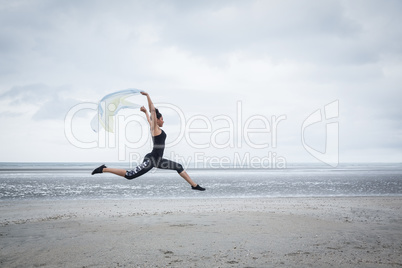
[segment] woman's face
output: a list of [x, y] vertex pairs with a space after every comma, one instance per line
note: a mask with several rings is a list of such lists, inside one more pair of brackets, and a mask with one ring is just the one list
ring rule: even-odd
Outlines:
[[158, 120], [157, 118], [157, 124], [159, 127], [163, 127], [164, 122], [163, 117], [162, 115]]

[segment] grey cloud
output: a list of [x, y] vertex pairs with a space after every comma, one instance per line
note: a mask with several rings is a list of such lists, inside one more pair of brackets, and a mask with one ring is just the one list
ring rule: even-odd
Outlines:
[[[72, 106], [78, 103], [78, 101], [70, 98], [61, 97], [70, 89], [67, 87], [53, 87], [43, 84], [30, 84], [32, 85], [18, 86], [14, 87], [0, 95], [0, 98], [5, 100], [16, 107], [23, 105], [31, 105], [38, 106], [39, 110], [31, 117], [35, 120], [54, 119], [63, 119], [65, 115]], [[0, 114], [5, 117], [15, 117], [21, 115], [18, 113], [6, 111]]]
[[266, 53], [275, 57], [278, 51], [283, 58], [287, 51], [278, 50], [283, 45], [292, 48], [296, 48], [300, 45], [299, 41], [308, 40], [312, 44], [316, 43], [317, 36], [338, 37], [352, 36], [358, 32], [359, 28], [358, 24], [344, 15], [342, 7], [338, 1], [307, 1], [309, 3], [293, 1], [282, 1], [277, 2], [267, 1], [263, 2], [244, 2], [239, 6], [229, 2], [220, 6], [220, 10], [196, 9], [190, 10], [183, 14], [177, 5], [169, 17], [162, 17], [165, 27], [161, 33], [164, 41], [168, 41], [172, 44], [200, 54], [208, 54], [225, 53], [233, 50], [258, 48], [257, 53]]
[[68, 99], [61, 98], [56, 96], [56, 97], [52, 99], [40, 106], [39, 110], [34, 114], [32, 118], [35, 120], [63, 120], [67, 113], [74, 105], [78, 103], [78, 101], [77, 100], [66, 98]]
[[[250, 57], [260, 58], [265, 57], [280, 60], [304, 61], [321, 64], [345, 65], [350, 64], [360, 65], [379, 61], [383, 54], [395, 53], [400, 54], [401, 50], [402, 32], [398, 25], [402, 23], [401, 14], [401, 4], [396, 1], [390, 1], [385, 4], [379, 1], [369, 1], [359, 2], [353, 6], [347, 2], [333, 1], [260, 1], [226, 2], [201, 8], [187, 6], [184, 13], [180, 5], [181, 1], [168, 6], [169, 12], [164, 13], [162, 8], [154, 11], [158, 15], [154, 23], [160, 26], [160, 44], [174, 46], [213, 61], [217, 56], [239, 51]], [[376, 24], [366, 23], [371, 21], [371, 17], [375, 18]]]
[[359, 29], [358, 24], [344, 15], [342, 7], [338, 1], [276, 1], [176, 1], [162, 2], [158, 1], [140, 2], [125, 1], [112, 3], [105, 1], [67, 1], [59, 2], [45, 1], [35, 6], [27, 2], [16, 9], [9, 8], [2, 11], [0, 23], [8, 26], [0, 31], [0, 46], [3, 52], [17, 51], [27, 53], [38, 52], [55, 56], [65, 52], [70, 54], [92, 53], [90, 48], [78, 40], [84, 36], [91, 37], [92, 41], [100, 41], [97, 45], [104, 46], [101, 42], [109, 43], [108, 32], [121, 31], [126, 34], [126, 38], [136, 37], [136, 29], [144, 25], [150, 25], [156, 27], [160, 36], [159, 46], [175, 46], [200, 55], [217, 55], [237, 50], [248, 50], [273, 56], [288, 57], [289, 49], [281, 50], [282, 45], [297, 50], [301, 40], [311, 40], [305, 45], [315, 45], [317, 35], [333, 36], [337, 37], [354, 35]]
[[9, 90], [0, 95], [0, 98], [8, 99], [11, 103], [18, 104], [37, 104], [42, 103], [46, 101], [50, 98], [52, 98], [56, 95], [61, 91], [65, 90], [67, 88], [59, 87], [53, 88], [48, 86], [44, 84], [29, 84], [31, 85], [17, 86], [13, 87]]
[[9, 118], [15, 118], [20, 116], [24, 114], [22, 113], [13, 112], [5, 111], [7, 112], [2, 112], [0, 113], [0, 117]]
[[0, 82], [15, 83], [17, 78], [24, 77], [30, 82], [35, 80], [44, 81], [53, 77], [46, 77], [46, 73], [55, 73], [57, 77], [63, 77], [75, 75], [79, 76], [85, 73], [97, 76], [101, 73], [110, 73], [120, 69], [122, 73], [127, 73], [129, 68], [131, 73], [139, 73], [138, 80], [145, 76], [144, 67], [137, 63], [142, 58], [134, 53], [138, 50], [136, 29], [154, 19], [151, 11], [143, 11], [150, 5], [145, 2], [131, 1], [112, 2], [108, 1], [19, 1], [14, 1], [14, 5], [6, 6], [0, 10], [0, 57], [2, 61], [0, 68]]
[[[401, 5], [390, 0], [381, 11], [382, 2], [366, 1], [351, 8], [364, 10], [360, 17], [349, 11], [350, 7], [339, 1], [326, 1], [313, 0], [309, 1], [140, 1], [120, 1], [112, 3], [108, 1], [54, 1], [30, 2], [18, 2], [17, 8], [8, 7], [0, 11], [1, 25], [8, 25], [0, 28], [0, 55], [6, 62], [8, 67], [0, 67], [0, 73], [15, 73], [28, 63], [30, 69], [35, 69], [35, 64], [43, 59], [52, 62], [51, 66], [65, 70], [61, 66], [72, 66], [89, 73], [95, 68], [99, 71], [108, 71], [118, 69], [124, 72], [124, 67], [129, 66], [133, 73], [140, 74], [138, 79], [147, 75], [141, 63], [153, 64], [141, 57], [141, 46], [138, 54], [132, 54], [139, 46], [139, 28], [146, 26], [154, 29], [159, 41], [151, 46], [155, 49], [173, 47], [204, 58], [213, 63], [220, 62], [228, 54], [239, 51], [249, 58], [267, 57], [276, 60], [304, 61], [321, 64], [364, 64], [378, 61], [383, 53], [400, 53], [401, 30], [395, 29], [401, 20], [397, 15]], [[370, 14], [376, 7], [379, 11], [375, 14], [379, 24], [389, 28], [382, 31], [375, 30], [372, 34], [371, 28], [363, 24], [365, 18], [364, 9]], [[395, 10], [391, 13], [392, 23], [387, 22], [387, 15], [390, 9]]]

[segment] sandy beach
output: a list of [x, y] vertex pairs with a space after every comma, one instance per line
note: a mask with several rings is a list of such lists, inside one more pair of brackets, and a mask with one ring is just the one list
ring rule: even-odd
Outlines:
[[113, 200], [35, 201], [0, 201], [0, 267], [279, 267], [402, 267], [402, 197], [359, 197], [329, 198], [274, 198], [240, 199]]

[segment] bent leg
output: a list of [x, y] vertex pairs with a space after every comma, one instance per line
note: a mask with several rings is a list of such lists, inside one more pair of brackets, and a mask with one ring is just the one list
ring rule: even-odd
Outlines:
[[197, 184], [191, 180], [190, 176], [188, 175], [186, 171], [182, 171], [182, 172], [178, 174], [183, 178], [193, 187], [190, 187], [194, 190], [205, 191], [205, 188], [202, 187]]
[[158, 163], [157, 168], [173, 170], [176, 170], [180, 176], [186, 180], [191, 186], [196, 187], [197, 185], [190, 177], [184, 169], [182, 165], [179, 163], [166, 159], [162, 158]]
[[174, 170], [178, 172], [179, 174], [184, 171], [184, 170], [183, 166], [179, 163], [163, 158], [162, 158], [157, 161], [156, 166], [157, 168], [164, 169]]
[[197, 185], [190, 177], [187, 173], [186, 171], [182, 171], [182, 172], [178, 174], [187, 181], [191, 186], [196, 187]]

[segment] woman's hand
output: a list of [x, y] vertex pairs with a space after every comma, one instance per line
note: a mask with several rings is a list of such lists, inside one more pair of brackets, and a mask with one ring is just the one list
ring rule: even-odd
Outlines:
[[140, 108], [140, 111], [144, 112], [145, 115], [149, 124], [151, 125], [152, 123], [150, 117], [147, 112], [146, 108], [143, 106]]
[[144, 91], [141, 91], [140, 93], [145, 96], [148, 96], [148, 93]]

